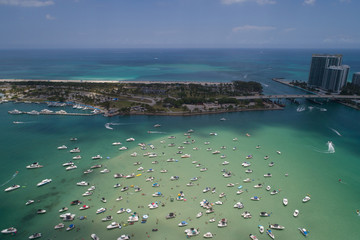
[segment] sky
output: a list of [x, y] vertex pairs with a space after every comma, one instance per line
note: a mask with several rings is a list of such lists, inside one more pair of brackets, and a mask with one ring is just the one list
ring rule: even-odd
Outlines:
[[360, 48], [360, 29], [359, 18], [360, 0], [0, 0], [0, 49], [29, 48], [338, 48]]

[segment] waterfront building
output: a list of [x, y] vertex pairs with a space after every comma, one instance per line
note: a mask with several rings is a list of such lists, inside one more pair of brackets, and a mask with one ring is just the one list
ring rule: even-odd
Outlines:
[[353, 74], [352, 80], [352, 84], [355, 85], [356, 85], [360, 86], [360, 72], [357, 72]]
[[342, 55], [336, 54], [338, 55], [320, 54], [313, 54], [311, 64], [308, 82], [309, 87], [322, 87], [324, 78], [325, 70], [327, 68], [330, 66], [340, 66], [342, 62]]
[[341, 90], [346, 84], [349, 71], [350, 67], [347, 65], [342, 65], [340, 66], [329, 66], [329, 67], [325, 69], [323, 81], [322, 89], [336, 93], [339, 93]]

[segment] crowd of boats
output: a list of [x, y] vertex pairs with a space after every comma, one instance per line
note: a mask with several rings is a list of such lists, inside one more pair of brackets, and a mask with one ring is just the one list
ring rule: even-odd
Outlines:
[[[222, 200], [227, 194], [221, 191], [218, 196], [219, 200], [212, 202], [204, 198], [200, 203], [200, 207], [204, 210], [197, 213], [195, 218], [201, 218], [204, 214], [209, 216], [216, 211], [216, 206], [225, 204]], [[150, 216], [146, 214], [142, 215], [128, 208], [121, 208], [115, 213], [120, 214], [127, 212], [129, 215], [127, 222], [129, 224], [133, 224], [139, 221], [145, 224]], [[113, 178], [131, 179], [142, 176], [143, 173], [150, 173], [155, 172], [153, 168], [147, 169], [143, 169], [141, 161], [137, 161], [133, 164], [141, 173], [137, 174], [133, 173], [114, 173]], [[59, 211], [62, 222], [54, 226], [55, 231], [66, 227], [63, 222], [74, 221], [76, 214], [68, 212], [69, 207], [62, 207]], [[271, 223], [266, 229], [263, 225], [258, 225], [258, 229], [260, 234], [266, 233], [270, 238], [275, 239], [275, 234], [272, 230], [284, 230], [286, 227], [277, 223]], [[154, 152], [147, 152], [148, 147], [152, 151], [156, 150], [155, 146], [151, 144], [139, 143], [140, 150], [146, 151], [142, 155], [147, 158], [155, 158], [159, 156]], [[113, 216], [108, 215], [101, 219], [102, 222], [112, 222], [105, 227], [109, 230], [114, 229], [121, 229], [123, 225], [121, 223], [114, 221]], [[83, 180], [75, 184], [80, 187], [87, 187], [87, 190], [81, 196], [89, 196], [93, 194], [96, 189], [96, 185], [92, 185], [88, 182]], [[253, 155], [245, 155], [246, 160], [240, 164], [245, 170], [245, 174], [253, 174], [253, 170], [249, 168], [252, 164]], [[281, 191], [274, 188], [271, 192], [272, 186], [262, 183], [258, 183], [252, 187], [256, 189], [264, 188], [269, 195], [276, 195]], [[120, 188], [120, 192], [127, 192], [130, 188], [137, 192], [143, 191], [139, 186], [124, 186], [120, 183], [116, 183], [113, 187]], [[234, 188], [237, 195], [243, 194], [245, 187], [239, 183], [230, 183], [225, 186], [230, 189]], [[192, 237], [200, 234], [200, 229], [192, 227], [184, 231], [187, 237]], [[89, 205], [85, 204], [80, 200], [74, 200], [69, 204], [79, 206], [79, 210], [84, 210], [91, 209]], [[186, 201], [185, 192], [181, 190], [176, 197], [170, 197], [170, 201]], [[222, 217], [217, 224], [217, 228], [224, 228], [231, 224], [226, 217]], [[145, 182], [151, 182], [151, 187], [156, 188], [160, 186], [155, 177], [150, 176], [145, 178]], [[166, 204], [156, 201], [151, 201], [148, 205], [148, 210], [153, 210]], [[197, 161], [190, 161], [196, 168], [200, 168], [200, 172], [204, 172], [208, 169]], [[26, 166], [27, 169], [35, 169], [44, 167], [38, 161]], [[103, 167], [101, 163], [92, 166], [82, 173], [87, 174], [92, 173], [94, 169]], [[67, 170], [76, 169], [76, 165], [71, 161], [62, 164]], [[248, 209], [240, 214], [244, 219], [250, 219], [254, 216]], [[1, 231], [4, 234], [13, 234], [17, 232], [16, 227], [10, 227]], [[203, 194], [210, 192], [216, 195], [216, 187], [212, 187], [208, 186], [202, 190]], [[222, 168], [221, 173], [224, 178], [228, 178], [232, 177], [232, 172]], [[245, 204], [238, 200], [232, 207], [236, 209], [245, 209]], [[190, 177], [187, 187], [195, 186], [194, 182], [199, 180], [198, 176]], [[36, 184], [38, 188], [52, 182], [52, 179], [45, 179]], [[220, 159], [224, 158], [220, 151], [227, 149], [223, 146], [219, 150], [211, 151], [212, 155], [221, 155]], [[10, 192], [20, 188], [20, 185], [14, 184], [3, 191]], [[155, 198], [161, 198], [165, 195], [160, 191], [156, 191], [150, 195]], [[298, 229], [302, 235], [306, 236], [310, 233], [305, 227], [299, 227]], [[105, 207], [101, 207], [96, 210], [96, 214], [103, 214], [109, 210]], [[170, 212], [164, 219], [172, 219], [177, 217], [176, 212]], [[259, 217], [270, 217], [272, 213], [263, 211], [259, 213]], [[42, 237], [42, 233], [33, 233], [28, 239], [34, 239]], [[211, 238], [216, 235], [210, 232], [203, 233], [203, 238]], [[281, 200], [285, 208], [290, 203], [288, 198], [284, 197]], [[179, 180], [181, 176], [174, 175], [169, 177], [170, 182]], [[80, 148], [76, 147], [68, 151], [70, 153], [81, 153]], [[249, 177], [242, 180], [243, 184], [252, 183], [254, 180]], [[249, 197], [253, 201], [260, 201], [262, 198], [257, 195]], [[177, 225], [180, 227], [188, 226], [188, 222], [182, 220]], [[302, 200], [304, 204], [311, 200], [310, 195], [306, 195]], [[65, 231], [70, 231], [75, 228], [75, 224], [69, 224]], [[191, 158], [191, 154], [181, 153], [180, 158]], [[100, 160], [104, 157], [100, 155], [94, 155], [91, 160]], [[292, 214], [295, 218], [299, 216], [300, 211], [296, 208]], [[129, 159], [140, 156], [140, 154], [134, 152], [129, 155]], [[270, 173], [265, 173], [263, 176], [265, 180], [274, 176]], [[36, 214], [45, 214], [47, 209], [38, 209]], [[184, 145], [195, 144], [194, 138], [191, 142], [187, 140], [183, 142]], [[62, 145], [56, 148], [63, 151], [69, 148], [65, 145]], [[175, 162], [180, 161], [173, 158], [169, 158], [163, 162]], [[188, 139], [194, 130], [190, 130], [184, 134]], [[81, 155], [72, 156], [72, 160], [77, 160], [82, 159]], [[129, 235], [122, 235], [117, 239], [130, 239]], [[110, 169], [104, 168], [99, 173], [109, 173]], [[32, 198], [25, 203], [27, 206], [35, 202]], [[207, 221], [210, 223], [217, 222], [214, 216]], [[105, 197], [101, 197], [100, 201], [105, 205], [107, 201]], [[258, 239], [255, 234], [251, 233], [249, 239]], [[100, 239], [95, 233], [91, 235], [91, 239]], [[125, 142], [134, 142], [135, 138], [127, 138]], [[222, 166], [230, 164], [230, 161], [223, 161]], [[113, 146], [121, 145], [121, 142], [113, 142]], [[176, 143], [170, 143], [167, 147], [175, 147]], [[159, 173], [167, 173], [167, 169], [161, 169]], [[268, 167], [273, 167], [276, 163], [270, 162]], [[120, 201], [124, 198], [120, 196], [115, 201]], [[152, 161], [152, 164], [158, 164], [160, 161]], [[197, 147], [193, 147], [194, 152], [200, 149]], [[186, 149], [181, 144], [178, 149]], [[217, 133], [210, 133], [211, 136], [217, 136]], [[77, 138], [71, 138], [70, 141], [77, 141]], [[265, 155], [264, 160], [269, 159], [269, 156]], [[281, 151], [273, 151], [280, 155]], [[255, 148], [260, 150], [260, 144]], [[174, 135], [167, 138], [174, 139]], [[235, 137], [232, 141], [239, 141]], [[208, 146], [211, 142], [205, 142]], [[166, 142], [162, 139], [161, 144]], [[158, 231], [158, 229], [153, 229], [153, 231]], [[237, 150], [234, 146], [233, 150]]]

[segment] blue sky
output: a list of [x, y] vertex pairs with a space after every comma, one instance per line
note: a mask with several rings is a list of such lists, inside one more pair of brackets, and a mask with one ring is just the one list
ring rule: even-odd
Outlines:
[[125, 48], [129, 47], [160, 48], [201, 48], [336, 48], [360, 48], [359, 0], [0, 0], [0, 48]]

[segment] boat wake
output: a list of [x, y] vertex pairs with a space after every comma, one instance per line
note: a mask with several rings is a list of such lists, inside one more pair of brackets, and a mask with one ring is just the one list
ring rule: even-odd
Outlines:
[[167, 132], [153, 131], [147, 131], [147, 133], [152, 134], [164, 134]]
[[296, 110], [297, 112], [301, 112], [306, 110], [306, 107], [304, 106], [298, 106]]
[[336, 129], [330, 128], [329, 129], [331, 130], [339, 136], [342, 136]]
[[18, 171], [16, 171], [14, 175], [7, 181], [0, 186], [1, 187], [2, 187], [8, 183], [16, 177], [18, 173]]
[[113, 128], [109, 126], [123, 125], [129, 125], [127, 124], [121, 123], [117, 123], [109, 122], [111, 123], [107, 123], [105, 124], [105, 128], [106, 128], [110, 130], [113, 130]]
[[329, 141], [326, 143], [328, 148], [326, 151], [320, 150], [315, 148], [314, 150], [321, 153], [325, 153], [330, 154], [335, 153], [334, 143], [333, 145], [332, 141]]

